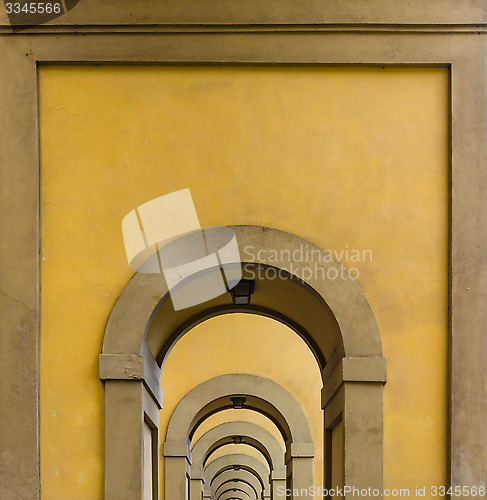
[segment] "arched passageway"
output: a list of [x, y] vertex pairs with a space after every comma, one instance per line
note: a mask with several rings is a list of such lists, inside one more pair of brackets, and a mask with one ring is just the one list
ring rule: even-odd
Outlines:
[[220, 457], [209, 464], [205, 469], [208, 485], [212, 485], [213, 482], [218, 475], [228, 470], [246, 470], [257, 477], [263, 487], [266, 488], [269, 484], [268, 478], [270, 470], [268, 466], [256, 458], [249, 455], [241, 454], [231, 454]]
[[255, 475], [244, 469], [240, 469], [238, 470], [230, 469], [217, 474], [213, 479], [210, 489], [206, 488], [204, 493], [211, 498], [211, 495], [217, 496], [229, 485], [233, 485], [241, 483], [247, 484], [255, 493], [257, 498], [261, 499], [265, 490], [262, 485]]
[[[355, 280], [343, 273], [343, 266], [332, 260], [318, 259], [324, 252], [311, 243], [294, 235], [273, 229], [251, 226], [233, 226], [240, 251], [243, 277], [255, 280], [255, 292], [250, 306], [234, 306], [229, 293], [190, 308], [176, 311], [172, 308], [167, 287], [159, 275], [135, 274], [119, 298], [108, 320], [100, 362], [100, 376], [105, 382], [106, 405], [105, 482], [106, 499], [119, 498], [122, 491], [131, 498], [140, 498], [143, 482], [153, 481], [152, 488], [157, 489], [158, 453], [144, 454], [144, 450], [159, 448], [158, 411], [162, 406], [162, 393], [159, 382], [166, 357], [179, 338], [196, 325], [213, 316], [230, 312], [244, 312], [271, 317], [291, 327], [307, 344], [317, 360], [323, 378], [322, 407], [325, 413], [325, 487], [331, 486], [331, 468], [340, 468], [345, 482], [358, 486], [382, 488], [382, 387], [386, 379], [386, 370], [377, 323], [370, 306]], [[333, 463], [332, 451], [338, 447], [345, 450], [344, 456]], [[123, 452], [121, 436], [129, 444], [134, 453], [130, 456]], [[298, 268], [292, 266], [297, 254], [300, 259]], [[294, 454], [299, 454], [299, 446], [295, 446]], [[196, 422], [190, 421], [189, 428]]]
[[255, 492], [248, 484], [244, 483], [236, 483], [238, 484], [232, 483], [234, 484], [228, 484], [222, 488], [219, 492], [215, 494], [216, 500], [222, 499], [228, 494], [239, 492], [239, 493], [243, 493], [245, 498], [252, 500], [259, 500]]
[[253, 500], [244, 492], [240, 490], [237, 489], [226, 492], [219, 497], [218, 500]]
[[202, 474], [202, 455], [199, 444], [195, 444], [197, 454], [195, 462], [189, 449], [191, 437], [197, 428], [206, 418], [235, 404], [235, 398], [241, 399], [241, 407], [262, 413], [277, 424], [282, 433], [286, 448], [286, 470], [284, 466], [284, 457], [276, 440], [262, 429], [250, 424], [233, 422], [217, 427], [207, 433], [201, 439], [208, 442], [211, 449], [211, 437], [217, 442], [230, 436], [236, 431], [247, 432], [253, 441], [259, 443], [258, 448], [264, 449], [264, 440], [268, 442], [268, 446], [273, 452], [273, 457], [267, 452], [269, 459], [269, 479], [271, 483], [271, 489], [276, 496], [279, 486], [284, 486], [287, 477], [298, 489], [307, 488], [313, 484], [313, 466], [314, 446], [308, 421], [300, 406], [291, 394], [271, 380], [251, 375], [241, 374], [232, 374], [213, 378], [201, 384], [188, 393], [177, 406], [170, 420], [164, 445], [165, 469], [165, 498], [183, 498], [186, 487], [185, 476], [190, 475], [192, 496], [197, 499], [203, 482], [208, 480]]
[[282, 448], [272, 434], [260, 426], [250, 422], [240, 421], [234, 421], [221, 424], [213, 428], [202, 436], [194, 445], [191, 450], [192, 460], [192, 469], [202, 469], [206, 461], [210, 458], [212, 453], [222, 446], [229, 444], [247, 444], [259, 450], [272, 468], [276, 469], [284, 467], [284, 454]]

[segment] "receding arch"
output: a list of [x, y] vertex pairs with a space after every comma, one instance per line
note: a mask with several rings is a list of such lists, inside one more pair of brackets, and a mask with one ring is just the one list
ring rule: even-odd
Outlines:
[[[313, 484], [313, 469], [314, 445], [308, 420], [299, 404], [291, 394], [281, 386], [270, 379], [246, 374], [229, 374], [215, 377], [200, 384], [185, 395], [176, 407], [169, 422], [164, 447], [164, 454], [166, 462], [166, 498], [173, 498], [174, 477], [184, 477], [185, 471], [190, 467], [191, 489], [195, 498], [205, 480], [208, 485], [209, 478], [201, 473], [201, 466], [204, 456], [203, 445], [196, 448], [197, 460], [195, 467], [188, 465], [193, 462], [192, 454], [189, 449], [191, 438], [200, 423], [210, 416], [217, 412], [233, 406], [232, 399], [236, 397], [244, 398], [245, 403], [243, 407], [257, 411], [266, 415], [280, 428], [286, 445], [287, 471], [284, 467], [282, 450], [275, 438], [271, 439], [276, 467], [272, 467], [272, 460], [269, 454], [269, 470], [268, 479], [272, 482], [274, 490], [288, 477], [292, 477], [296, 484]], [[211, 435], [215, 440], [221, 438], [222, 428], [246, 431], [242, 424], [234, 423], [216, 427], [205, 434], [207, 443], [211, 442]], [[249, 425], [249, 432], [255, 441], [262, 438], [269, 440], [266, 434]], [[182, 484], [181, 479], [175, 485]]]
[[269, 481], [270, 469], [265, 463], [250, 455], [238, 454], [232, 454], [219, 457], [205, 467], [206, 484], [211, 487], [213, 481], [218, 474], [228, 470], [234, 470], [234, 466], [247, 471], [255, 475], [261, 484], [264, 490], [269, 489]]
[[[284, 468], [284, 452], [275, 437], [268, 431], [259, 425], [250, 422], [242, 421], [231, 421], [219, 425], [211, 429], [202, 436], [194, 445], [191, 450], [192, 458], [192, 467], [198, 467], [202, 468], [213, 452], [223, 445], [228, 444], [247, 444], [259, 450], [273, 469], [281, 467]], [[239, 443], [236, 443], [234, 438], [238, 439]]]
[[217, 474], [214, 478], [211, 487], [211, 492], [214, 496], [225, 484], [236, 484], [240, 482], [247, 484], [255, 491], [257, 498], [261, 498], [263, 491], [263, 487], [255, 475], [243, 469], [237, 471], [232, 469]]
[[[341, 356], [382, 356], [380, 333], [372, 310], [356, 281], [343, 272], [344, 267], [328, 253], [307, 240], [287, 232], [256, 226], [229, 226], [234, 230], [239, 247], [241, 263], [268, 266], [286, 273], [296, 279], [257, 279], [256, 292], [252, 302], [256, 308], [255, 313], [274, 315], [278, 320], [281, 313], [289, 322], [290, 326], [307, 333], [312, 348], [322, 368], [334, 351], [339, 351]], [[161, 275], [136, 273], [123, 291], [114, 307], [107, 324], [103, 346], [103, 354], [129, 353], [135, 355], [144, 355], [143, 343], [146, 339], [154, 357], [161, 363], [165, 356], [161, 350], [170, 348], [170, 338], [177, 332], [183, 333], [199, 322], [221, 312], [221, 308], [228, 308], [228, 312], [235, 311], [228, 293], [203, 304], [175, 312], [168, 297], [168, 289]], [[288, 307], [289, 303], [286, 298], [293, 297], [294, 304], [298, 301], [300, 307]], [[316, 270], [310, 276], [309, 270]]]
[[226, 493], [230, 492], [234, 492], [238, 491], [244, 493], [249, 499], [254, 500], [258, 499], [254, 490], [246, 483], [237, 483], [232, 485], [228, 483], [226, 487], [225, 487], [220, 491], [215, 493], [216, 500], [220, 500]]
[[263, 457], [268, 463], [270, 470], [270, 480], [273, 492], [279, 487], [285, 485], [286, 473], [284, 457], [284, 452], [275, 437], [265, 429], [258, 425], [250, 422], [242, 421], [234, 421], [221, 424], [211, 429], [203, 435], [200, 438], [194, 445], [191, 451], [192, 458], [191, 473], [191, 491], [196, 492], [202, 490], [202, 485], [200, 482], [206, 479], [199, 473], [203, 468], [207, 459], [211, 460], [211, 453], [223, 445], [234, 443], [234, 437], [237, 437], [244, 444], [248, 444], [260, 451]]
[[[254, 454], [251, 452], [258, 452], [257, 455], [260, 459], [264, 459], [272, 470], [272, 462], [268, 457], [267, 453], [259, 443], [252, 442], [249, 440], [238, 443], [228, 441], [228, 438], [224, 438], [219, 442], [212, 446], [206, 460], [209, 461], [213, 460], [215, 456], [221, 456], [227, 454], [235, 453]], [[194, 464], [196, 462], [193, 458]], [[204, 461], [203, 466], [204, 468], [205, 463]]]
[[239, 481], [238, 483], [232, 480], [222, 484], [215, 492], [214, 494], [212, 495], [218, 499], [224, 494], [229, 491], [240, 491], [245, 492], [248, 496], [257, 500], [259, 497], [256, 491], [246, 482]]
[[244, 492], [239, 490], [234, 490], [236, 491], [228, 491], [223, 494], [215, 500], [253, 500], [249, 495]]
[[[157, 448], [159, 423], [158, 409], [162, 408], [161, 373], [165, 357], [178, 338], [198, 323], [216, 315], [231, 312], [245, 312], [272, 317], [288, 325], [304, 339], [316, 358], [323, 379], [322, 406], [325, 413], [325, 486], [330, 487], [331, 436], [336, 425], [343, 421], [343, 447], [345, 451], [342, 467], [348, 482], [358, 486], [372, 486], [382, 489], [383, 432], [382, 387], [386, 380], [386, 364], [382, 354], [380, 332], [372, 310], [356, 281], [347, 274], [345, 268], [332, 259], [316, 261], [316, 256], [325, 255], [319, 247], [295, 235], [274, 229], [252, 226], [232, 226], [239, 246], [241, 261], [244, 277], [261, 270], [282, 273], [285, 279], [256, 276], [256, 290], [250, 307], [236, 307], [231, 304], [229, 294], [224, 294], [209, 302], [175, 312], [168, 297], [168, 289], [161, 276], [136, 273], [122, 292], [108, 319], [100, 362], [100, 377], [105, 383], [105, 498], [116, 500], [124, 493], [139, 498], [144, 472], [144, 448], [141, 430], [145, 422], [153, 429]], [[186, 443], [174, 443], [166, 450], [170, 457], [190, 458]], [[177, 492], [170, 500], [185, 499], [185, 482], [174, 487]], [[298, 443], [293, 443], [295, 456], [303, 452]], [[157, 471], [157, 453], [149, 463]], [[128, 439], [132, 455], [125, 454]], [[368, 449], [367, 457], [358, 450]]]
[[197, 427], [204, 419], [218, 411], [231, 408], [233, 404], [231, 398], [237, 396], [246, 397], [245, 408], [261, 412], [274, 421], [283, 434], [286, 443], [312, 443], [312, 436], [308, 421], [299, 404], [292, 395], [281, 386], [270, 379], [246, 374], [230, 374], [216, 377], [202, 383], [187, 394], [180, 402], [174, 411], [169, 423], [165, 442], [189, 442]]

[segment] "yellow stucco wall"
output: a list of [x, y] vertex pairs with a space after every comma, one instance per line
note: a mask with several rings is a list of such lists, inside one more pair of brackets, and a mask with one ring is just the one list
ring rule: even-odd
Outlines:
[[[163, 194], [190, 187], [202, 225], [255, 224], [290, 231], [331, 250], [372, 250], [373, 260], [352, 264], [360, 270], [359, 283], [376, 313], [388, 362], [388, 382], [385, 388], [385, 432], [384, 471], [386, 488], [445, 483], [446, 467], [447, 276], [448, 168], [447, 71], [441, 69], [277, 67], [142, 67], [42, 66], [40, 72], [41, 200], [41, 349], [40, 369], [41, 475], [43, 500], [97, 500], [103, 498], [103, 392], [97, 365], [106, 320], [115, 301], [131, 276], [125, 256], [121, 232], [121, 219], [136, 206]], [[311, 407], [317, 398], [309, 386], [318, 384], [316, 364], [304, 362], [307, 355], [284, 327], [256, 317], [218, 318], [193, 330], [171, 354], [164, 375], [166, 406], [160, 417], [166, 423], [170, 407], [194, 384], [220, 372], [265, 369], [259, 373], [283, 384], [308, 409], [314, 432], [321, 433], [321, 414]], [[199, 365], [197, 372], [189, 372], [186, 360], [195, 360], [203, 337], [214, 339], [211, 363]], [[279, 354], [298, 352], [301, 362], [291, 365], [263, 358], [275, 347], [279, 335]], [[263, 330], [266, 344], [260, 357], [254, 346]], [[237, 361], [227, 349], [240, 348]]]

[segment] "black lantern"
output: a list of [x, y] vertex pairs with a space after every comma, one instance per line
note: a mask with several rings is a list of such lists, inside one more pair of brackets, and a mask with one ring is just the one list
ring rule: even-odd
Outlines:
[[255, 286], [255, 280], [241, 279], [230, 291], [232, 300], [235, 305], [249, 305], [251, 300], [251, 296], [254, 292]]
[[233, 409], [242, 409], [244, 406], [246, 402], [246, 398], [244, 397], [239, 396], [237, 397], [232, 397], [231, 400], [233, 405]]

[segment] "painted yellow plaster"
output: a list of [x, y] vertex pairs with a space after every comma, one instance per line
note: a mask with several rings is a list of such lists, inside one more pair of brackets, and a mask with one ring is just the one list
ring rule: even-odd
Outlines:
[[[40, 66], [41, 204], [41, 462], [42, 500], [97, 500], [103, 497], [103, 387], [96, 372], [106, 318], [131, 274], [126, 262], [121, 233], [121, 220], [131, 209], [155, 197], [189, 186], [202, 225], [259, 224], [293, 232], [331, 250], [371, 250], [374, 259], [356, 263], [342, 259], [343, 263], [360, 270], [359, 282], [376, 313], [389, 363], [388, 380], [385, 391], [385, 487], [444, 484], [446, 473], [447, 265], [448, 190], [447, 70], [435, 69], [296, 67], [144, 67]], [[283, 384], [288, 376], [287, 366], [276, 364], [271, 378]], [[183, 355], [172, 369], [175, 377], [187, 370]], [[293, 388], [296, 398], [306, 399], [306, 386]], [[213, 372], [212, 366], [198, 372], [201, 382]], [[215, 345], [215, 355], [225, 367], [224, 353]], [[299, 366], [313, 380], [315, 367]], [[283, 339], [282, 351], [287, 352], [295, 344]]]

